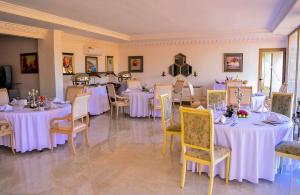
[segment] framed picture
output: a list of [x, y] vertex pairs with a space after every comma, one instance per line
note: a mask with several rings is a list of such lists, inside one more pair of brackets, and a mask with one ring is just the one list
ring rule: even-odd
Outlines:
[[242, 72], [243, 70], [243, 53], [225, 53], [224, 56], [224, 72]]
[[85, 65], [86, 73], [91, 73], [98, 72], [98, 58], [96, 57], [86, 56], [85, 59]]
[[39, 73], [38, 62], [38, 57], [37, 53], [22, 53], [24, 54], [20, 54], [20, 59], [21, 73]]
[[129, 56], [128, 59], [128, 68], [129, 72], [143, 72], [143, 56]]
[[106, 56], [106, 66], [105, 71], [108, 72], [113, 72], [114, 71], [114, 67], [113, 56]]
[[62, 61], [63, 71], [63, 75], [73, 75], [75, 71], [74, 64], [74, 54], [72, 53], [63, 53], [62, 59], [63, 63]]

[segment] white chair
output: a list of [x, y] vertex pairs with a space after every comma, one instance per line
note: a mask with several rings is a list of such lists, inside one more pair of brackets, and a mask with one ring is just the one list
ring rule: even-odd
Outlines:
[[149, 103], [151, 114], [152, 112], [153, 119], [155, 119], [155, 111], [161, 109], [160, 102], [160, 96], [166, 94], [172, 99], [172, 95], [173, 87], [171, 84], [155, 84], [154, 89], [154, 97]]
[[141, 82], [138, 80], [127, 80], [127, 87], [128, 89], [137, 90], [141, 90], [142, 89]]
[[71, 102], [72, 103], [77, 95], [82, 94], [85, 92], [85, 87], [83, 86], [68, 86], [66, 90], [66, 100]]
[[196, 108], [200, 106], [201, 106], [202, 102], [204, 98], [205, 97], [200, 96], [196, 96], [195, 94], [193, 85], [189, 82], [188, 81], [188, 85], [190, 94], [190, 104], [192, 108]]
[[89, 123], [88, 104], [88, 100], [90, 96], [89, 94], [78, 94], [74, 99], [72, 106], [72, 113], [63, 117], [53, 118], [50, 122], [50, 134], [51, 150], [53, 153], [53, 137], [55, 133], [66, 134], [68, 135], [68, 143], [71, 147], [74, 155], [76, 153], [75, 151], [75, 147], [73, 141], [73, 136], [80, 132], [84, 132], [85, 141], [87, 145], [89, 145], [88, 134]]
[[0, 105], [4, 105], [9, 103], [9, 99], [8, 92], [6, 88], [1, 88], [0, 91]]
[[176, 80], [173, 91], [173, 104], [177, 102], [178, 103], [179, 103], [181, 107], [182, 103], [182, 94], [185, 81], [183, 80], [177, 79], [179, 80]]
[[[113, 113], [113, 107], [116, 107], [117, 111], [117, 117], [118, 119], [119, 112], [119, 108], [129, 107], [129, 102], [128, 98], [120, 96], [117, 95], [113, 84], [107, 84], [108, 96], [110, 104], [111, 110], [111, 117]], [[124, 113], [124, 108], [123, 111]]]

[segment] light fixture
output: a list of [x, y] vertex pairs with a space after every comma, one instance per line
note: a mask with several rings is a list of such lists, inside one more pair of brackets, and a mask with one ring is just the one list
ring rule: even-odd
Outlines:
[[193, 76], [196, 77], [198, 76], [196, 72], [194, 72]]
[[164, 71], [163, 71], [161, 75], [163, 77], [167, 76], [166, 75]]

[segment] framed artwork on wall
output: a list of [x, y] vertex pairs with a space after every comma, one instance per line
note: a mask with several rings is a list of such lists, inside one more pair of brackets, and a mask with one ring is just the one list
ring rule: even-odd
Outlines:
[[129, 56], [128, 59], [128, 71], [131, 72], [143, 72], [143, 56]]
[[224, 72], [243, 72], [243, 53], [224, 53]]
[[34, 73], [39, 73], [38, 62], [38, 57], [37, 53], [22, 53], [24, 54], [20, 54], [20, 59], [21, 73], [27, 74]]
[[62, 63], [63, 71], [63, 75], [73, 75], [75, 71], [74, 62], [74, 54], [72, 53], [62, 53]]
[[106, 56], [106, 66], [105, 71], [108, 72], [113, 72], [114, 70], [114, 61], [113, 56]]
[[85, 67], [86, 73], [91, 73], [98, 72], [98, 59], [97, 57], [87, 56], [85, 58]]

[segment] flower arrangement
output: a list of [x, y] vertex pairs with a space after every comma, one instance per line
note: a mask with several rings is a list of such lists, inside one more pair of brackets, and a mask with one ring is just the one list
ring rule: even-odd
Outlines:
[[44, 106], [46, 103], [46, 97], [44, 96], [38, 96], [39, 105], [42, 106]]
[[245, 110], [238, 110], [237, 114], [239, 118], [247, 118], [249, 115], [249, 113]]
[[228, 107], [227, 105], [227, 109], [225, 115], [227, 117], [232, 117], [232, 116], [234, 113], [234, 106], [233, 105], [229, 105]]

